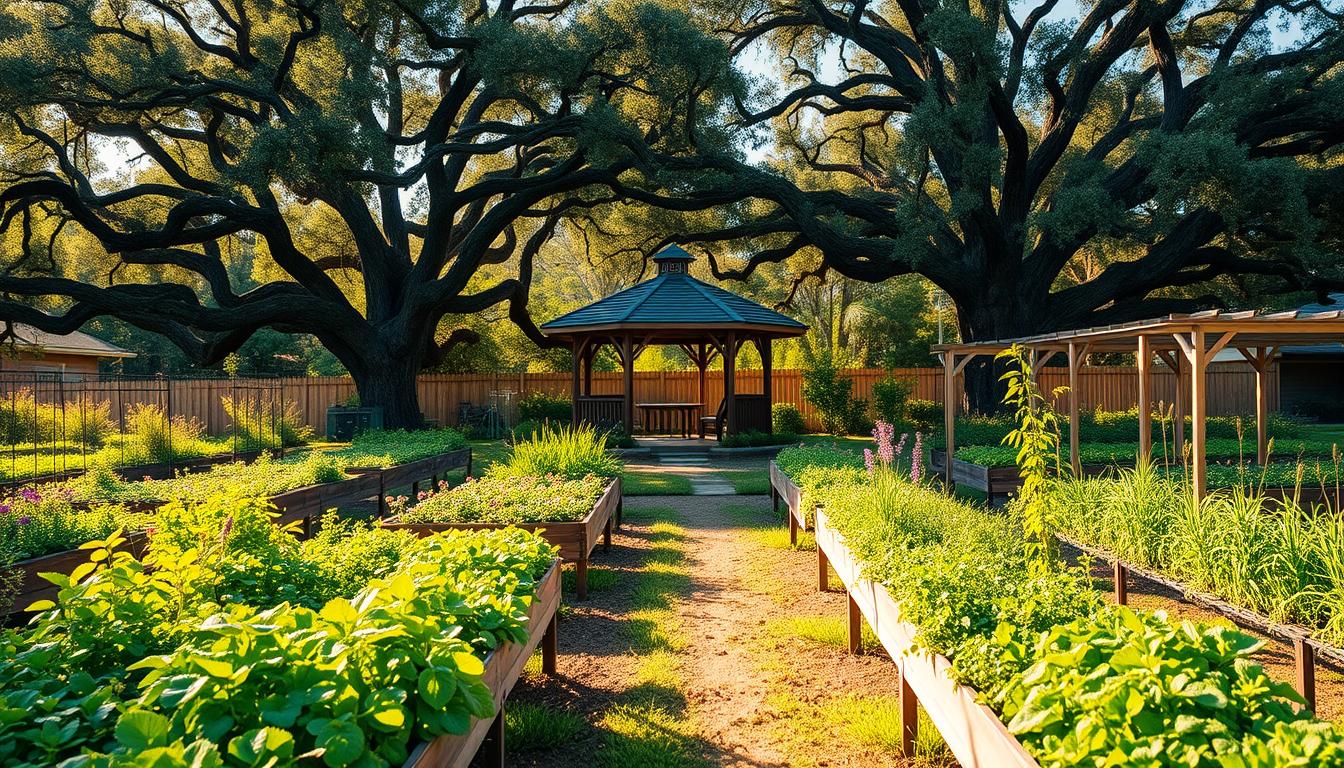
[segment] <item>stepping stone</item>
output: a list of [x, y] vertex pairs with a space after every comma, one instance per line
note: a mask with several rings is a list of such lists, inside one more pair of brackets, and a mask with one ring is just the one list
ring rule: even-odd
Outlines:
[[719, 495], [737, 495], [734, 487], [728, 482], [717, 479], [702, 479], [692, 479], [692, 495], [702, 496]]

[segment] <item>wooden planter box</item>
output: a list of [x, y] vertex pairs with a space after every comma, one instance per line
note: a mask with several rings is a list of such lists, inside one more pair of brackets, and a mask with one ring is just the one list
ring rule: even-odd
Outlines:
[[302, 487], [271, 496], [268, 500], [279, 509], [281, 514], [274, 522], [280, 525], [302, 520], [304, 537], [310, 535], [313, 518], [319, 517], [328, 509], [361, 501], [380, 493], [380, 477], [376, 475], [362, 475], [343, 480]]
[[809, 524], [801, 503], [801, 490], [772, 460], [769, 464], [769, 473], [772, 505], [777, 515], [779, 510], [779, 504], [781, 500], [786, 504], [788, 513], [787, 518], [791, 545], [797, 546], [798, 530], [809, 531]]
[[850, 640], [851, 651], [858, 651], [860, 621], [866, 620], [898, 667], [901, 678], [902, 742], [908, 755], [912, 754], [917, 728], [917, 703], [922, 705], [962, 768], [1039, 768], [1038, 764], [1009, 731], [993, 711], [978, 702], [975, 689], [955, 683], [949, 675], [950, 662], [944, 657], [912, 650], [917, 627], [901, 619], [899, 608], [884, 586], [863, 578], [861, 567], [837, 532], [828, 526], [824, 509], [817, 509], [815, 530], [820, 567], [823, 572], [828, 564], [835, 570], [848, 593]]
[[588, 561], [601, 533], [605, 551], [610, 549], [612, 526], [619, 528], [621, 520], [622, 499], [621, 482], [618, 476], [611, 481], [588, 514], [582, 520], [570, 522], [528, 522], [509, 525], [490, 523], [400, 523], [394, 519], [379, 523], [385, 528], [410, 530], [422, 537], [448, 530], [475, 530], [514, 527], [540, 533], [545, 540], [559, 548], [561, 559], [576, 563], [576, 589], [579, 600], [586, 599]]
[[412, 497], [418, 493], [420, 482], [427, 479], [431, 481], [432, 486], [436, 485], [439, 477], [455, 469], [464, 468], [469, 476], [472, 470], [472, 449], [467, 447], [387, 468], [369, 467], [352, 467], [345, 470], [347, 474], [355, 476], [376, 475], [380, 481], [378, 494], [380, 515], [387, 511], [385, 498], [392, 489], [410, 486]]
[[529, 638], [521, 644], [510, 643], [495, 650], [485, 660], [484, 682], [490, 688], [496, 712], [495, 718], [475, 720], [467, 734], [440, 736], [429, 742], [420, 744], [403, 764], [403, 768], [467, 768], [473, 761], [487, 737], [493, 737], [490, 753], [481, 756], [483, 765], [504, 766], [504, 715], [506, 700], [527, 662], [540, 643], [542, 648], [544, 673], [555, 674], [557, 652], [557, 613], [561, 597], [560, 567], [557, 562], [542, 578], [528, 612]]
[[[21, 572], [22, 579], [11, 606], [6, 613], [10, 615], [24, 613], [29, 605], [40, 600], [55, 600], [60, 589], [39, 575], [43, 573], [58, 573], [67, 576], [83, 563], [88, 562], [92, 550], [74, 549], [44, 555], [15, 562], [11, 567]], [[123, 534], [126, 541], [119, 549], [129, 552], [137, 558], [142, 556], [147, 537], [142, 531]]]
[[[953, 476], [954, 482], [985, 493], [992, 498], [998, 496], [1008, 496], [1016, 492], [1021, 486], [1019, 471], [1016, 466], [1000, 467], [990, 467], [953, 458]], [[946, 467], [946, 449], [931, 449], [930, 470], [939, 477], [945, 477]], [[1096, 476], [1114, 468], [1115, 465], [1082, 465], [1083, 476]]]

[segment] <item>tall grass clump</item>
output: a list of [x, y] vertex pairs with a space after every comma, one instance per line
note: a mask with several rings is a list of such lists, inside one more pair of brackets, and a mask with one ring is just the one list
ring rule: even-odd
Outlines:
[[63, 408], [60, 403], [39, 401], [29, 389], [21, 389], [0, 398], [0, 440], [6, 445], [16, 446], [73, 443], [75, 447], [100, 447], [114, 431], [116, 427], [110, 416], [111, 405], [108, 401], [87, 402], [65, 401]]
[[490, 469], [492, 476], [531, 476], [542, 477], [551, 475], [575, 480], [590, 475], [600, 477], [616, 477], [623, 469], [623, 463], [607, 451], [607, 436], [588, 426], [538, 430], [528, 438], [514, 442], [509, 460]]
[[[1249, 477], [1241, 484], [1210, 492], [1197, 503], [1186, 478], [1142, 466], [1086, 480], [1062, 480], [1053, 486], [1049, 500], [1056, 508], [1061, 530], [1070, 537], [1105, 550], [1126, 561], [1153, 568], [1194, 588], [1266, 615], [1273, 621], [1298, 623], [1315, 628], [1327, 642], [1344, 642], [1344, 513], [1330, 504], [1307, 505], [1297, 493], [1282, 499], [1265, 494], [1260, 482]], [[1305, 468], [1299, 466], [1295, 474], [1300, 487]]]
[[232, 424], [232, 428], [239, 441], [241, 450], [254, 450], [264, 448], [293, 447], [305, 444], [313, 437], [313, 429], [305, 424], [297, 403], [287, 400], [280, 403], [237, 400], [229, 396], [222, 396], [221, 403]]
[[203, 444], [205, 429], [203, 424], [196, 419], [180, 415], [169, 417], [161, 406], [154, 404], [137, 404], [130, 408], [126, 420], [127, 438], [123, 443], [121, 459], [123, 464], [156, 463], [168, 462], [205, 455], [211, 451], [211, 447]]

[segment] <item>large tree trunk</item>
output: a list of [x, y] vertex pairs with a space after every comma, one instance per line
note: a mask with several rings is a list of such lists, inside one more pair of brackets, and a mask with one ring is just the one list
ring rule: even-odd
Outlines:
[[420, 357], [413, 355], [372, 355], [355, 366], [347, 364], [358, 392], [361, 405], [368, 407], [381, 407], [383, 412], [383, 424], [386, 429], [420, 429], [426, 425], [419, 405], [416, 381], [421, 365]]
[[[961, 339], [965, 342], [985, 341], [1021, 337], [1040, 332], [1023, 303], [1010, 298], [986, 298], [984, 302], [969, 306], [959, 305], [958, 310]], [[974, 413], [993, 414], [1002, 410], [1006, 386], [999, 378], [1006, 369], [990, 355], [976, 357], [964, 370], [964, 387], [970, 411]]]

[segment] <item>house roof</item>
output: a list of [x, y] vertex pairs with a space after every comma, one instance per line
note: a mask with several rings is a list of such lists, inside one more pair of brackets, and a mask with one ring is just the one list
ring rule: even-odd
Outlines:
[[805, 324], [732, 292], [696, 279], [685, 268], [695, 258], [674, 244], [653, 257], [660, 270], [655, 277], [542, 324], [540, 329], [549, 335], [569, 335], [587, 331], [610, 330], [647, 330], [700, 328], [724, 330], [743, 329], [774, 336], [795, 336], [803, 334], [807, 328]]
[[28, 324], [15, 322], [11, 324], [13, 336], [12, 343], [21, 348], [40, 348], [43, 352], [102, 357], [127, 358], [136, 357], [135, 353], [112, 344], [80, 331], [76, 331], [66, 334], [55, 334], [46, 332]]
[[[1311, 345], [1296, 345], [1281, 349], [1280, 354], [1286, 357], [1309, 356], [1339, 356], [1344, 355], [1344, 344], [1336, 343], [1327, 343]], [[1344, 307], [1344, 293], [1332, 293], [1328, 296], [1335, 303], [1328, 305], [1316, 303], [1304, 305], [1298, 309], [1300, 315], [1314, 315], [1337, 311]]]

